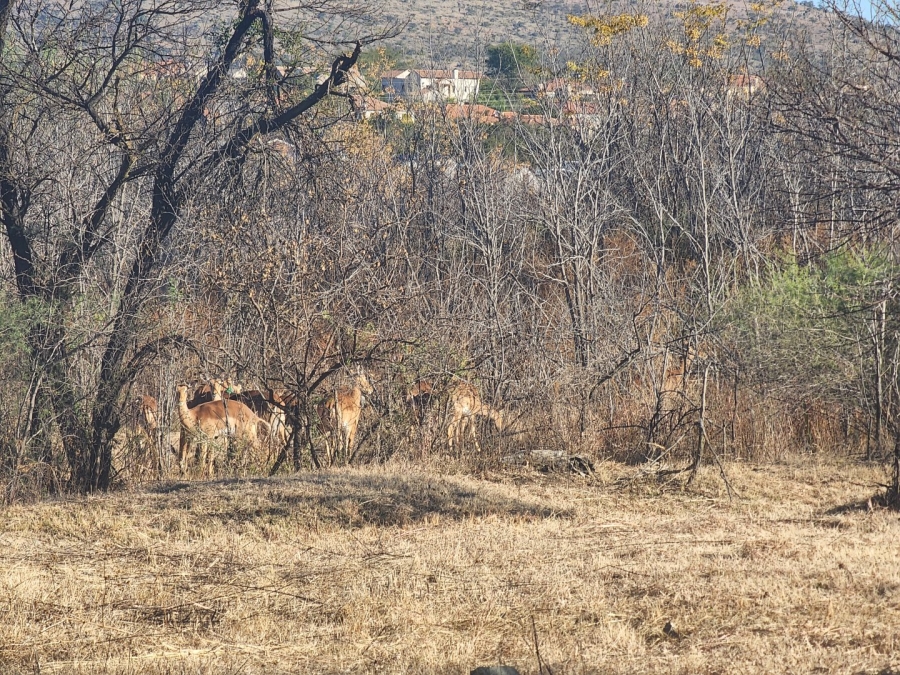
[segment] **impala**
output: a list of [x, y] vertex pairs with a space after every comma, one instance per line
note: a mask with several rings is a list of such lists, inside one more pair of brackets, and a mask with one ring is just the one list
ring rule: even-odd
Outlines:
[[371, 395], [374, 389], [362, 370], [355, 375], [353, 387], [344, 386], [336, 388], [333, 394], [319, 404], [317, 410], [326, 438], [326, 452], [329, 464], [334, 462], [340, 452], [348, 462], [357, 431], [365, 395]]
[[193, 391], [191, 398], [185, 402], [189, 409], [192, 409], [204, 403], [208, 403], [214, 399], [214, 390], [210, 383], [208, 383], [196, 387]]
[[137, 399], [141, 416], [143, 420], [143, 425], [151, 439], [156, 432], [158, 427], [157, 418], [158, 420], [158, 405], [156, 400], [153, 396], [143, 395]]
[[211, 476], [215, 454], [213, 444], [220, 439], [233, 439], [245, 442], [252, 446], [256, 445], [260, 431], [266, 431], [267, 425], [249, 408], [239, 401], [227, 400], [216, 400], [201, 404], [192, 409], [187, 406], [187, 385], [177, 385], [178, 411], [181, 427], [178, 458], [180, 469], [184, 471], [187, 452], [192, 442], [198, 443], [198, 453], [201, 457], [201, 468]]
[[192, 409], [200, 405], [208, 402], [221, 400], [225, 393], [231, 394], [241, 390], [240, 386], [232, 383], [231, 379], [210, 379], [204, 384], [200, 385], [195, 388], [191, 397], [187, 402], [188, 409]]
[[460, 441], [467, 427], [471, 433], [471, 437], [477, 450], [481, 450], [476, 433], [475, 418], [479, 416], [491, 419], [498, 431], [502, 431], [504, 426], [503, 411], [496, 409], [482, 401], [476, 387], [466, 382], [462, 382], [453, 387], [450, 393], [450, 403], [452, 407], [452, 417], [447, 427], [448, 442], [451, 452], [455, 444]]
[[420, 426], [422, 425], [427, 409], [434, 394], [434, 383], [427, 380], [419, 380], [407, 389], [406, 402], [412, 412], [415, 422]]
[[[148, 395], [141, 395], [133, 399], [125, 409], [120, 429], [117, 435], [117, 452], [130, 452], [131, 456], [127, 461], [131, 464], [136, 460], [143, 462], [151, 459], [159, 475], [162, 471], [161, 457], [158, 451], [157, 421], [158, 409], [156, 399]], [[126, 455], [122, 455], [123, 461]]]
[[278, 405], [283, 402], [283, 397], [276, 392], [271, 390], [267, 392], [256, 390], [239, 390], [228, 394], [229, 400], [239, 401], [252, 410], [261, 419], [267, 423], [270, 433], [270, 440], [274, 441], [277, 439], [283, 445], [287, 440], [286, 415], [284, 409]]

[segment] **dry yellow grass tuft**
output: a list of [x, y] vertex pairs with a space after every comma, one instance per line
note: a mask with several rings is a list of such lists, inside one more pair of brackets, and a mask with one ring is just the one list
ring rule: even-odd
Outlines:
[[790, 464], [726, 467], [741, 498], [730, 503], [716, 474], [709, 470], [685, 493], [647, 479], [631, 480], [636, 469], [604, 463], [591, 481], [526, 475], [476, 478], [399, 465], [304, 474], [292, 478], [161, 485], [137, 492], [4, 509], [0, 534], [0, 673], [466, 673], [477, 665], [504, 663], [537, 674], [538, 657], [556, 673], [691, 673], [878, 672], [900, 664], [900, 521], [896, 513], [866, 509], [865, 502], [881, 474], [877, 468], [807, 459]]

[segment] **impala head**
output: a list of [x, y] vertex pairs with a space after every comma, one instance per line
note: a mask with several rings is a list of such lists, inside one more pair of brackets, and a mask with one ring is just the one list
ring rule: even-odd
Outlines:
[[139, 397], [141, 406], [145, 409], [153, 410], [155, 413], [158, 409], [158, 405], [156, 399], [152, 396], [147, 395], [143, 395]]
[[213, 400], [221, 400], [226, 390], [226, 386], [223, 380], [215, 379], [210, 382], [210, 388], [212, 392], [213, 396], [212, 395]]
[[222, 379], [223, 392], [228, 395], [235, 394], [240, 394], [243, 390], [242, 385], [234, 381], [229, 378]]
[[293, 407], [297, 402], [297, 397], [291, 392], [287, 390], [273, 390], [271, 393], [271, 401], [277, 406], [282, 409], [287, 409]]
[[188, 386], [185, 384], [179, 384], [176, 386], [177, 398], [179, 402], [186, 402], [187, 398]]
[[358, 368], [355, 377], [355, 381], [356, 385], [364, 395], [370, 395], [374, 392], [374, 388], [364, 371], [360, 368]]
[[426, 380], [419, 380], [409, 387], [406, 394], [406, 399], [409, 403], [420, 397], [426, 397], [433, 394], [433, 384]]

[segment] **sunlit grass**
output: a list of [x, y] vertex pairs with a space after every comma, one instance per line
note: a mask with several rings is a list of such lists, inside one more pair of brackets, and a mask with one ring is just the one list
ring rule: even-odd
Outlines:
[[900, 664], [900, 521], [895, 513], [869, 509], [866, 501], [883, 475], [879, 467], [805, 459], [769, 466], [727, 465], [728, 475], [740, 498], [730, 502], [717, 471], [703, 472], [688, 492], [640, 475], [634, 468], [605, 462], [591, 479], [533, 474], [441, 475], [435, 470], [403, 465], [313, 473], [278, 479], [166, 484], [131, 493], [6, 508], [0, 535], [0, 671], [6, 673], [303, 673], [466, 673], [477, 665], [504, 663], [537, 674], [538, 657], [556, 673], [678, 673], [875, 672]]

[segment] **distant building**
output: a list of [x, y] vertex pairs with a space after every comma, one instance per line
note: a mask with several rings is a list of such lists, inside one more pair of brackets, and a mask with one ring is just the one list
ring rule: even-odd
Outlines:
[[390, 70], [381, 75], [382, 90], [386, 98], [390, 102], [398, 98], [407, 98], [407, 83], [412, 72], [411, 70]]
[[555, 99], [559, 100], [578, 99], [589, 99], [597, 97], [597, 92], [590, 84], [564, 78], [555, 78], [539, 85], [534, 95], [537, 98]]
[[457, 69], [443, 70], [409, 69], [388, 71], [382, 75], [382, 89], [389, 102], [397, 98], [418, 99], [427, 102], [473, 102], [479, 93], [481, 73]]
[[602, 105], [595, 102], [575, 100], [570, 100], [565, 103], [562, 108], [562, 121], [572, 127], [577, 127], [583, 129], [597, 129], [609, 118], [609, 111]]

